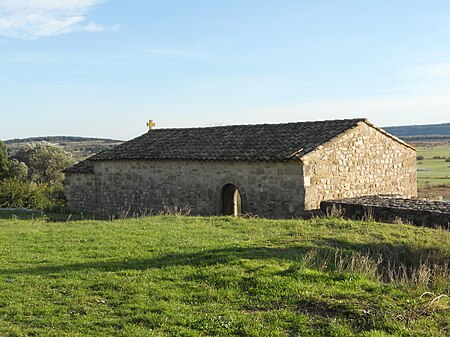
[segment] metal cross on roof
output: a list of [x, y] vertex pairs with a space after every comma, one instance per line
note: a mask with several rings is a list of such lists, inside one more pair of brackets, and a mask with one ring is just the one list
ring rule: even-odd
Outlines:
[[152, 130], [156, 125], [153, 120], [148, 120], [150, 121], [146, 124], [149, 128], [149, 130]]

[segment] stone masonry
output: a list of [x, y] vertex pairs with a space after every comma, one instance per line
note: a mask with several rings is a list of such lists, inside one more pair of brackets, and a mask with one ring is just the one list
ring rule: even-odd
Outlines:
[[361, 121], [357, 127], [351, 129], [331, 141], [319, 147], [302, 158], [304, 166], [305, 204], [306, 209], [311, 210], [320, 208], [320, 201], [347, 198], [366, 195], [391, 194], [400, 195], [408, 198], [417, 196], [416, 169], [416, 151], [412, 148], [394, 140], [379, 130]]
[[[242, 212], [261, 216], [290, 218], [304, 215], [302, 173], [301, 161], [292, 161], [287, 163], [267, 162], [171, 161], [114, 161], [95, 163], [95, 174], [72, 174], [67, 177], [68, 202], [71, 210], [118, 216], [123, 215], [156, 214], [177, 208], [187, 208], [197, 215], [216, 215], [221, 213], [221, 191], [225, 185], [231, 183], [239, 189], [242, 200]], [[85, 186], [85, 183], [93, 181], [94, 185]]]
[[73, 174], [66, 175], [66, 195], [68, 203], [69, 208], [73, 211], [79, 213], [86, 213], [93, 214], [98, 213], [98, 208], [96, 202], [96, 198], [95, 177], [93, 173], [79, 173]]

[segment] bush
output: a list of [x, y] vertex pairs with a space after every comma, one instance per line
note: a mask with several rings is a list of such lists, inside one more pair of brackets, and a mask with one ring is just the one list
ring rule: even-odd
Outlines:
[[12, 179], [6, 179], [0, 182], [0, 208], [24, 208], [36, 210], [55, 211], [63, 211], [65, 207], [66, 203], [63, 186], [60, 185], [52, 186], [45, 184], [38, 185], [40, 184], [25, 182], [14, 178]]
[[11, 178], [15, 178], [18, 180], [23, 181], [27, 180], [28, 174], [28, 168], [25, 163], [19, 161], [15, 159], [10, 160], [9, 173], [9, 177]]
[[415, 158], [418, 160], [424, 160], [424, 156], [420, 155]]
[[450, 157], [447, 157], [449, 158], [445, 158], [447, 159], [444, 161], [449, 162], [450, 162]]
[[45, 209], [46, 211], [57, 212], [62, 212], [66, 211], [67, 202], [64, 185], [45, 185], [44, 192], [45, 197], [51, 202]]

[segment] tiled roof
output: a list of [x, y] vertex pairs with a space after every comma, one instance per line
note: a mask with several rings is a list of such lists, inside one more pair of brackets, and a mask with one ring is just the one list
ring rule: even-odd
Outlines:
[[82, 161], [69, 168], [64, 171], [64, 173], [94, 173], [94, 168], [93, 164], [89, 159]]
[[260, 160], [281, 161], [291, 159], [295, 156], [300, 157], [349, 129], [366, 119], [347, 119], [345, 120], [337, 120], [276, 124], [246, 125], [193, 128], [165, 129], [154, 129], [141, 136], [98, 154], [88, 160], [94, 161], [115, 160], [221, 160], [231, 161], [235, 160], [252, 161]]

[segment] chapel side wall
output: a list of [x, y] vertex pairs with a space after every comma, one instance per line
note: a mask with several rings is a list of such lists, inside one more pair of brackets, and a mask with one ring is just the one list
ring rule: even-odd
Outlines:
[[115, 161], [95, 162], [95, 183], [97, 191], [98, 206], [96, 212], [105, 215], [121, 215], [125, 216], [158, 214], [165, 211], [183, 208], [190, 209], [192, 215], [221, 215], [221, 194], [223, 186], [229, 183], [236, 185], [240, 191], [242, 200], [242, 212], [267, 217], [298, 217], [304, 213], [304, 197], [302, 165], [300, 161], [278, 162], [183, 161]]
[[357, 127], [350, 130], [330, 142], [319, 147], [314, 151], [303, 158], [305, 186], [305, 209], [319, 209], [321, 201], [371, 195], [394, 194], [409, 198], [417, 196], [416, 167], [416, 151], [402, 144], [365, 123], [359, 123]]
[[94, 173], [70, 173], [66, 174], [65, 181], [67, 203], [69, 210], [75, 213], [96, 213], [95, 204], [95, 190]]

